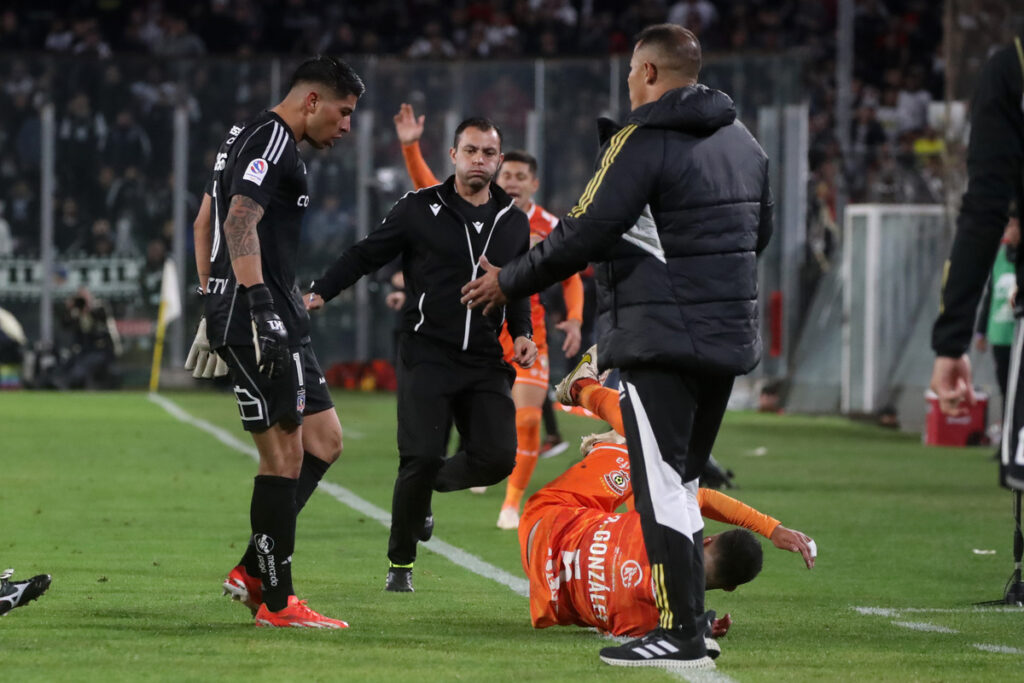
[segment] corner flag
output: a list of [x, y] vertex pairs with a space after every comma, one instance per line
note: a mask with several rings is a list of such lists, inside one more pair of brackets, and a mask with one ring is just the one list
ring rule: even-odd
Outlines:
[[182, 316], [182, 304], [176, 266], [173, 259], [168, 258], [164, 265], [161, 286], [161, 297], [158, 315], [150, 382], [149, 388], [151, 392], [156, 392], [158, 388], [165, 333], [167, 324]]

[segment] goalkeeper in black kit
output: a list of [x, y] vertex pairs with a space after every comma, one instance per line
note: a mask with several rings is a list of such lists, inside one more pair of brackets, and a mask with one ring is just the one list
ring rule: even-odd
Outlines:
[[[972, 123], [967, 157], [968, 187], [963, 198], [950, 258], [945, 267], [939, 315], [933, 327], [932, 345], [937, 357], [934, 365], [931, 387], [938, 396], [943, 412], [956, 415], [975, 402], [970, 365], [966, 352], [970, 344], [977, 307], [993, 264], [1008, 218], [1011, 203], [1024, 208], [1024, 46], [1019, 36], [1013, 43], [994, 52], [978, 75], [971, 107]], [[1024, 353], [1024, 328], [1018, 322], [1012, 347], [1001, 452], [1001, 482], [1010, 488], [1024, 490], [1024, 453], [1019, 444], [1019, 434], [1024, 425], [1024, 384], [1020, 380], [1021, 360]], [[1018, 294], [1014, 313], [1019, 320], [1024, 314], [1024, 299]], [[1018, 287], [1024, 280], [1024, 260], [1018, 259], [1016, 266]]]
[[340, 629], [348, 624], [319, 614], [294, 595], [291, 567], [297, 515], [341, 449], [341, 427], [309, 341], [309, 319], [294, 281], [301, 222], [309, 200], [305, 168], [296, 143], [304, 140], [319, 149], [330, 147], [350, 129], [352, 114], [365, 85], [347, 64], [324, 56], [303, 62], [294, 73], [287, 96], [276, 106], [232, 127], [218, 151], [210, 183], [195, 224], [197, 264], [206, 314], [194, 347], [205, 351], [205, 358], [189, 358], [214, 373], [214, 354], [228, 364], [243, 428], [252, 435], [260, 457], [250, 508], [251, 535], [246, 553], [224, 582], [225, 591], [254, 610], [256, 626]]

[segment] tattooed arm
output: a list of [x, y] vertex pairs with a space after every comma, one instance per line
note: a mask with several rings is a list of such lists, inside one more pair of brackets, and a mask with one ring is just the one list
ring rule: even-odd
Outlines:
[[251, 198], [241, 195], [234, 195], [231, 200], [227, 216], [223, 225], [224, 234], [236, 279], [242, 285], [248, 287], [263, 283], [260, 245], [257, 230], [257, 226], [264, 213], [264, 208]]
[[195, 257], [199, 282], [203, 292], [206, 292], [211, 269], [210, 260], [212, 249], [211, 207], [212, 197], [208, 194], [204, 193], [201, 205], [193, 224], [194, 234]]

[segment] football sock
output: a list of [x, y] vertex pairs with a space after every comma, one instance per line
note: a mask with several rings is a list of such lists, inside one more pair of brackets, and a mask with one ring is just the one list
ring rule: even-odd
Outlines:
[[[297, 512], [300, 512], [316, 488], [319, 482], [329, 468], [330, 464], [308, 452], [305, 451], [296, 490], [296, 498]], [[256, 550], [250, 537], [246, 550], [239, 563], [244, 566], [249, 575], [255, 577], [259, 576], [259, 567]]]
[[286, 607], [288, 596], [294, 594], [291, 572], [291, 564], [295, 541], [295, 530], [297, 510], [296, 499], [296, 479], [267, 475], [255, 476], [250, 512], [252, 539], [257, 555], [257, 560], [264, 590], [263, 597], [268, 609], [276, 612]]
[[297, 510], [301, 511], [308, 500], [331, 465], [309, 452], [304, 452], [302, 465], [297, 483], [296, 498]]
[[580, 389], [577, 404], [591, 411], [610, 424], [617, 434], [624, 435], [624, 430], [618, 392], [601, 386], [596, 380], [582, 379], [575, 384], [583, 385]]
[[540, 445], [541, 407], [525, 407], [516, 410], [517, 447], [515, 467], [508, 479], [503, 507], [518, 507], [537, 463]]

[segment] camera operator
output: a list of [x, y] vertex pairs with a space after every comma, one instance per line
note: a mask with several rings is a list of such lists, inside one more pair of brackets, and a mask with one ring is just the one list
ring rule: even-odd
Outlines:
[[112, 365], [121, 352], [121, 345], [114, 319], [103, 302], [94, 298], [86, 288], [81, 287], [74, 296], [66, 299], [62, 325], [70, 337], [70, 356], [54, 379], [54, 384], [61, 389], [71, 388], [100, 389], [115, 388], [118, 379]]

